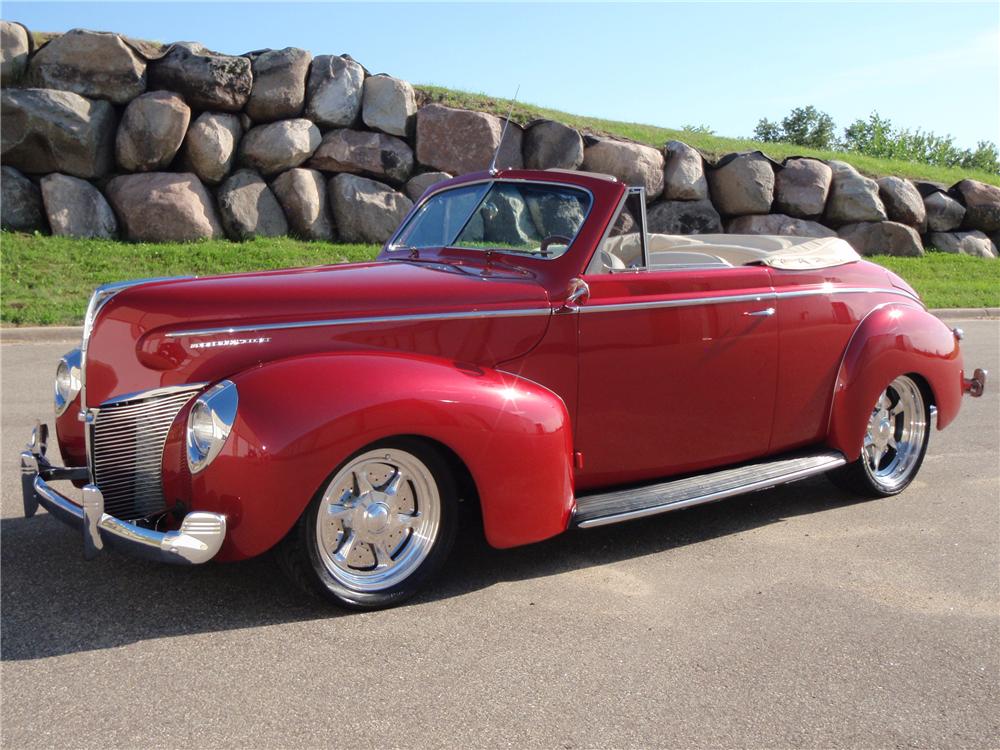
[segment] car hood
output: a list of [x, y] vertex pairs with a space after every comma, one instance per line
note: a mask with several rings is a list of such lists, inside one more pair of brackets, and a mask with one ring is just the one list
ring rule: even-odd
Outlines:
[[393, 261], [187, 279], [155, 281], [126, 288], [111, 298], [98, 313], [88, 345], [85, 372], [88, 407], [127, 393], [193, 382], [210, 382], [267, 361], [309, 353], [355, 349], [395, 350], [491, 366], [526, 353], [543, 336], [551, 310], [546, 292], [531, 276], [518, 270]]

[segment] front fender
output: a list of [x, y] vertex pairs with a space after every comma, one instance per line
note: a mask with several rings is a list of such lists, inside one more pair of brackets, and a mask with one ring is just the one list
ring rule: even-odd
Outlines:
[[917, 373], [927, 382], [937, 408], [937, 425], [940, 430], [951, 422], [958, 413], [962, 394], [962, 356], [953, 332], [941, 321], [921, 308], [901, 303], [886, 305], [875, 309], [859, 324], [845, 352], [837, 379], [831, 414], [828, 443], [851, 461], [859, 457], [871, 410], [880, 394], [893, 379], [902, 374]]
[[487, 540], [497, 548], [539, 541], [565, 530], [573, 505], [571, 428], [566, 407], [558, 396], [537, 384], [503, 372], [426, 357], [385, 353], [335, 353], [303, 356], [272, 362], [232, 377], [240, 393], [238, 415], [224, 449], [209, 467], [192, 477], [192, 495], [198, 509], [226, 513], [230, 525], [221, 559], [239, 559], [262, 553], [281, 540], [334, 469], [358, 450], [380, 439], [402, 435], [424, 436], [448, 447], [466, 464], [478, 489]]

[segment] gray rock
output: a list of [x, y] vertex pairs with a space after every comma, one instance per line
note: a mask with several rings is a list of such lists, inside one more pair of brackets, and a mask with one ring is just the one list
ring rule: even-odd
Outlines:
[[29, 56], [31, 49], [31, 42], [27, 29], [21, 24], [0, 20], [0, 85], [5, 87], [17, 84], [23, 75], [28, 63]]
[[760, 151], [743, 154], [733, 154], [723, 158], [716, 167], [708, 171], [708, 179], [713, 202], [721, 214], [731, 216], [754, 214], [764, 214], [770, 211], [773, 200], [775, 181], [774, 170], [770, 161]]
[[649, 232], [664, 234], [704, 234], [719, 233], [723, 230], [720, 216], [710, 200], [699, 201], [667, 201], [651, 205], [647, 212], [647, 223]]
[[153, 89], [164, 89], [180, 93], [191, 107], [198, 110], [240, 111], [248, 101], [252, 88], [251, 62], [248, 58], [215, 54], [198, 43], [181, 42], [173, 45], [168, 53], [149, 65], [149, 86]]
[[321, 136], [318, 128], [307, 119], [299, 118], [280, 121], [252, 128], [244, 135], [240, 144], [240, 161], [241, 165], [261, 172], [267, 176], [301, 165], [307, 161], [320, 144]]
[[811, 237], [838, 237], [837, 232], [817, 222], [788, 216], [781, 214], [769, 214], [765, 215], [750, 215], [733, 218], [726, 223], [726, 232], [733, 234], [762, 235], [785, 235]]
[[202, 239], [220, 239], [226, 236], [217, 214], [213, 198], [194, 174], [153, 172], [116, 177], [108, 182], [106, 195], [117, 215], [126, 239], [139, 242], [192, 241]]
[[943, 252], [963, 254], [979, 257], [993, 259], [997, 257], [997, 248], [991, 239], [982, 231], [971, 231], [950, 233], [944, 232], [931, 232], [927, 238], [928, 244]]
[[878, 179], [879, 193], [885, 208], [889, 220], [912, 226], [919, 230], [925, 225], [927, 217], [923, 200], [917, 189], [910, 181], [894, 176], [888, 176]]
[[854, 247], [857, 252], [864, 255], [924, 256], [924, 249], [919, 235], [913, 228], [897, 222], [884, 221], [852, 223], [842, 226], [837, 234]]
[[234, 173], [223, 182], [218, 191], [217, 196], [220, 216], [227, 235], [230, 239], [241, 241], [252, 239], [259, 236], [270, 237], [282, 236], [288, 234], [288, 223], [281, 207], [271, 190], [260, 176], [255, 171], [243, 169]]
[[655, 199], [662, 194], [664, 187], [664, 158], [661, 152], [649, 146], [604, 138], [588, 139], [584, 152], [583, 170], [612, 175], [629, 186], [640, 186], [645, 188], [647, 202]]
[[361, 112], [363, 87], [365, 72], [362, 66], [350, 58], [332, 55], [324, 55], [314, 58], [307, 83], [307, 100], [305, 116], [321, 127], [352, 127], [358, 120]]
[[302, 239], [317, 241], [332, 241], [334, 234], [327, 195], [326, 178], [316, 170], [300, 168], [295, 168], [281, 173], [270, 186], [281, 205], [293, 233]]
[[45, 231], [47, 227], [43, 204], [39, 188], [17, 170], [8, 166], [1, 166], [0, 171], [0, 219], [3, 229], [24, 232]]
[[364, 122], [369, 128], [393, 135], [404, 136], [411, 132], [417, 109], [414, 89], [408, 82], [384, 75], [375, 75], [364, 80], [363, 91], [362, 117]]
[[414, 163], [412, 151], [405, 141], [382, 133], [341, 129], [334, 129], [324, 135], [321, 143], [308, 163], [308, 167], [324, 171], [362, 174], [396, 183], [404, 183], [412, 173]]
[[53, 39], [38, 50], [31, 59], [28, 68], [26, 84], [33, 87], [70, 91], [92, 99], [104, 99], [117, 104], [124, 104], [145, 91], [147, 83], [147, 64], [118, 34], [74, 29]]
[[250, 130], [253, 126], [253, 122], [250, 118], [246, 113], [241, 113], [238, 117], [241, 129], [244, 133]]
[[330, 202], [339, 236], [343, 240], [348, 242], [383, 243], [388, 240], [412, 206], [410, 199], [386, 185], [367, 178], [344, 173], [333, 177], [328, 184]]
[[923, 198], [928, 229], [933, 232], [949, 232], [961, 226], [966, 210], [964, 206], [952, 197], [943, 192], [936, 191], [930, 193]]
[[218, 184], [228, 175], [232, 168], [243, 132], [237, 115], [230, 114], [205, 112], [198, 117], [188, 130], [182, 149], [181, 162], [185, 170], [193, 172], [204, 182], [211, 184]]
[[863, 176], [852, 167], [842, 162], [831, 161], [830, 165], [834, 172], [823, 222], [833, 226], [863, 222], [876, 222], [883, 221], [888, 217], [879, 195], [879, 186], [875, 181]]
[[523, 246], [533, 244], [540, 244], [542, 238], [534, 222], [527, 203], [516, 186], [499, 184], [491, 194], [487, 209], [479, 211], [476, 218], [481, 219], [482, 235], [478, 234], [478, 228], [473, 221], [465, 228], [461, 238], [463, 242], [476, 242], [481, 241], [500, 245]]
[[665, 147], [665, 184], [663, 196], [668, 200], [704, 200], [709, 198], [709, 190], [704, 171], [704, 160], [697, 150], [680, 141], [668, 141]]
[[406, 183], [405, 192], [410, 199], [415, 202], [419, 199], [428, 188], [438, 183], [452, 178], [452, 175], [445, 172], [427, 172], [414, 176]]
[[582, 225], [586, 214], [584, 204], [549, 193], [540, 195], [528, 195], [526, 201], [531, 218], [537, 231], [537, 236], [543, 239], [550, 236], [556, 235], [573, 239]]
[[4, 163], [27, 173], [61, 172], [84, 178], [97, 178], [109, 172], [113, 168], [116, 116], [112, 105], [105, 101], [92, 101], [72, 92], [37, 89], [4, 89], [0, 95], [0, 154]]
[[48, 220], [53, 235], [69, 237], [110, 239], [117, 236], [118, 227], [116, 218], [110, 206], [98, 189], [85, 180], [57, 173], [46, 175], [41, 181], [41, 191]]
[[983, 231], [988, 233], [1000, 230], [1000, 187], [986, 184], [975, 180], [965, 179], [956, 184], [951, 190], [952, 194], [960, 198], [966, 209], [963, 224], [963, 228]]
[[169, 166], [183, 143], [190, 119], [191, 111], [180, 96], [167, 91], [155, 91], [140, 96], [132, 100], [126, 108], [118, 128], [116, 140], [116, 160], [125, 171], [155, 171]]
[[564, 124], [550, 120], [542, 120], [529, 126], [524, 135], [523, 148], [524, 167], [531, 169], [562, 169], [577, 170], [584, 162], [584, 147], [583, 140], [578, 131]]
[[[503, 120], [487, 113], [456, 109], [437, 104], [422, 107], [417, 114], [417, 160], [420, 164], [456, 175], [460, 175], [487, 169], [500, 142], [503, 129]], [[521, 149], [523, 131], [512, 123], [506, 134], [497, 162], [498, 168], [518, 168], [522, 167]]]
[[281, 119], [301, 116], [305, 101], [306, 80], [312, 58], [311, 53], [302, 49], [287, 47], [280, 50], [268, 50], [251, 56], [252, 78], [252, 89], [244, 111], [256, 122], [268, 122]]
[[793, 158], [785, 161], [782, 169], [778, 170], [775, 179], [774, 210], [794, 217], [805, 218], [819, 217], [823, 214], [832, 180], [833, 170], [826, 164], [816, 159], [802, 158]]

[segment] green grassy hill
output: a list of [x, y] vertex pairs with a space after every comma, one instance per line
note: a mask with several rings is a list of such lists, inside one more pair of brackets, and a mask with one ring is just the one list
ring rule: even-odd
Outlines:
[[[727, 153], [752, 150], [760, 150], [778, 161], [790, 156], [808, 156], [826, 160], [834, 159], [850, 163], [862, 173], [872, 177], [888, 175], [953, 184], [965, 178], [975, 179], [989, 184], [1000, 185], [1000, 176], [977, 170], [937, 167], [921, 163], [871, 157], [849, 152], [816, 150], [788, 143], [767, 143], [746, 139], [730, 138], [709, 134], [580, 116], [525, 103], [516, 102], [511, 119], [522, 126], [539, 118], [556, 120], [588, 133], [612, 135], [660, 148], [669, 140], [680, 140], [700, 150], [709, 157], [717, 157]], [[506, 117], [511, 105], [511, 100], [453, 90], [441, 87], [424, 85], [416, 87], [422, 98], [422, 103], [436, 102], [449, 106], [488, 112]]]

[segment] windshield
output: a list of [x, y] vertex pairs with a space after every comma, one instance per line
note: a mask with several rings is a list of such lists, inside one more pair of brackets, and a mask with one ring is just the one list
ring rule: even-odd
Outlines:
[[566, 186], [498, 181], [462, 186], [436, 194], [426, 201], [403, 228], [389, 249], [393, 250], [432, 247], [453, 247], [529, 254], [546, 258], [558, 257], [567, 250], [582, 226], [591, 205], [591, 197], [586, 191]]

